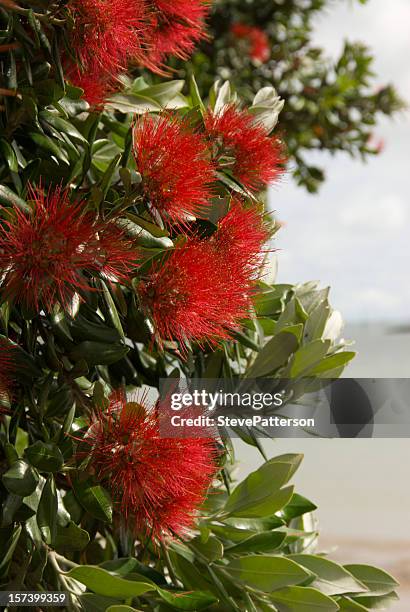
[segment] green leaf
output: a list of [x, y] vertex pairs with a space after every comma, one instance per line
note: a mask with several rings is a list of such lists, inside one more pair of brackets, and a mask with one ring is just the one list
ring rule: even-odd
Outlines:
[[200, 111], [205, 111], [205, 106], [202, 100], [200, 92], [194, 75], [192, 73], [189, 84], [190, 88], [190, 94], [193, 107], [198, 106], [202, 110]]
[[59, 551], [64, 552], [80, 551], [86, 547], [90, 540], [88, 532], [80, 528], [72, 520], [68, 525], [64, 527], [58, 526], [54, 543], [54, 548]]
[[299, 584], [311, 578], [311, 574], [296, 563], [284, 557], [277, 556], [257, 555], [248, 555], [231, 560], [228, 565], [224, 566], [224, 570], [237, 581], [249, 587], [257, 589], [268, 593], [286, 586]]
[[290, 357], [297, 349], [299, 344], [297, 338], [293, 333], [289, 333], [282, 331], [271, 339], [262, 349], [251, 366], [246, 373], [246, 377], [253, 378], [268, 376], [278, 369], [286, 364]]
[[57, 529], [57, 519], [58, 501], [55, 481], [53, 476], [49, 476], [43, 488], [43, 489], [37, 511], [37, 524], [45, 542], [50, 545], [55, 541]]
[[144, 227], [148, 224], [142, 224], [141, 218], [128, 212], [125, 218], [121, 218], [116, 221], [117, 224], [130, 235], [136, 238], [139, 245], [149, 249], [167, 249], [173, 247], [173, 242], [163, 231], [161, 236], [159, 231], [155, 231], [151, 228], [154, 232], [154, 233]]
[[43, 442], [39, 440], [24, 450], [24, 456], [31, 465], [40, 471], [47, 472], [56, 472], [60, 470], [64, 463], [64, 459], [60, 450], [56, 444]]
[[185, 588], [194, 590], [197, 589], [207, 592], [211, 590], [218, 592], [217, 591], [216, 587], [209, 582], [209, 574], [203, 570], [205, 568], [196, 561], [191, 562], [181, 555], [171, 550], [170, 553], [170, 557], [174, 570], [176, 574], [183, 584]]
[[76, 498], [72, 490], [66, 492], [63, 498], [63, 504], [69, 514], [71, 518], [76, 524], [80, 523], [82, 516], [84, 513], [83, 507], [79, 503]]
[[343, 567], [334, 562], [319, 556], [303, 554], [298, 554], [288, 557], [318, 576], [310, 586], [319, 590], [326, 595], [339, 595], [349, 593], [364, 593], [368, 590], [364, 584], [359, 581]]
[[22, 529], [22, 525], [17, 525], [13, 528], [0, 529], [0, 549], [2, 553], [0, 560], [0, 572], [4, 569], [12, 558], [20, 536]]
[[355, 352], [344, 351], [324, 358], [320, 363], [310, 370], [308, 374], [313, 377], [318, 376], [329, 378], [332, 378], [334, 375], [334, 371], [344, 367], [354, 358], [356, 354]]
[[[292, 333], [297, 339], [299, 344], [300, 344], [303, 335], [304, 327], [302, 323], [298, 323], [300, 324], [288, 325], [282, 330], [287, 332], [288, 333]], [[275, 326], [274, 334], [278, 331]]]
[[293, 496], [293, 487], [281, 489], [289, 480], [299, 466], [302, 459], [302, 455], [282, 455], [267, 462], [251, 474], [241, 483], [237, 487], [229, 497], [224, 509], [229, 515], [248, 517], [259, 517], [272, 515], [286, 505]]
[[[230, 518], [222, 525], [209, 525], [210, 529], [220, 537], [223, 539], [228, 540], [234, 544], [238, 544], [261, 533], [271, 533], [273, 530], [283, 526], [283, 522], [281, 522], [279, 518], [277, 524], [273, 523], [269, 520]], [[233, 523], [237, 523], [240, 525], [237, 528]], [[241, 524], [245, 521], [245, 525]]]
[[101, 365], [109, 365], [121, 360], [129, 352], [129, 348], [121, 344], [108, 344], [91, 341], [85, 341], [75, 346], [68, 356], [74, 361], [79, 361], [83, 358], [90, 366]]
[[217, 598], [209, 593], [197, 591], [186, 593], [180, 592], [174, 593], [157, 587], [157, 591], [160, 597], [168, 604], [174, 608], [180, 610], [195, 611], [207, 608], [213, 604], [218, 602]]
[[343, 597], [339, 599], [337, 601], [340, 609], [340, 612], [367, 612], [367, 608], [347, 597]]
[[75, 415], [76, 406], [74, 402], [72, 406], [69, 410], [66, 415], [62, 426], [60, 432], [56, 433], [56, 436], [61, 443], [63, 441], [67, 434], [69, 434], [72, 426]]
[[20, 458], [17, 450], [14, 445], [9, 442], [6, 442], [3, 448], [8, 464], [11, 465]]
[[226, 549], [226, 552], [230, 554], [232, 553], [236, 554], [250, 552], [270, 552], [280, 548], [286, 537], [286, 533], [278, 531], [264, 531], [250, 536], [239, 543]]
[[131, 575], [135, 577], [136, 575], [143, 576], [147, 582], [158, 584], [162, 586], [167, 584], [164, 576], [153, 568], [142, 563], [133, 557], [126, 557], [107, 561], [99, 564], [99, 567], [123, 577], [127, 577]]
[[182, 92], [185, 84], [185, 80], [173, 80], [161, 83], [150, 86], [139, 91], [138, 93], [146, 98], [154, 100], [164, 108], [179, 94]]
[[97, 566], [89, 565], [82, 565], [72, 569], [65, 575], [80, 582], [95, 593], [101, 595], [120, 599], [122, 601], [129, 598], [138, 597], [146, 592], [154, 590], [155, 586], [151, 583], [127, 580], [103, 569]]
[[217, 171], [215, 174], [219, 180], [228, 191], [231, 190], [241, 194], [243, 196], [249, 198], [249, 193], [232, 177], [227, 174], [227, 172], [221, 172]]
[[279, 284], [272, 287], [265, 285], [261, 286], [258, 293], [255, 295], [254, 300], [256, 312], [259, 316], [273, 316], [283, 311], [286, 301], [287, 296], [292, 292], [292, 285], [279, 285]]
[[72, 335], [72, 338], [77, 341], [87, 340], [108, 345], [117, 344], [122, 340], [117, 330], [104, 324], [103, 320], [100, 317], [98, 321], [90, 321], [80, 314], [79, 314], [73, 322], [71, 323], [69, 331]]
[[299, 494], [295, 493], [292, 497], [290, 501], [282, 511], [282, 515], [287, 522], [293, 519], [308, 513], [312, 512], [317, 509], [317, 506], [307, 499]]
[[[145, 230], [152, 236], [159, 238], [169, 237], [169, 233], [166, 229], [162, 229], [151, 221], [149, 221], [140, 216], [127, 212], [126, 217], [136, 225]], [[169, 243], [155, 243], [161, 246], [169, 246]], [[139, 235], [139, 232], [136, 234]]]
[[67, 155], [62, 148], [61, 143], [43, 134], [33, 132], [28, 134], [37, 146], [42, 148], [49, 153], [53, 155], [58, 159], [68, 164], [69, 162]]
[[162, 110], [162, 106], [153, 99], [137, 94], [116, 94], [110, 97], [104, 106], [108, 110], [118, 111], [125, 114], [132, 113], [143, 114], [147, 112], [158, 112]]
[[74, 493], [81, 506], [93, 516], [99, 520], [106, 522], [112, 522], [112, 504], [111, 499], [107, 491], [100, 485], [94, 484], [91, 479], [81, 480], [78, 478], [73, 478], [72, 481]]
[[104, 199], [111, 185], [113, 178], [114, 174], [118, 167], [121, 159], [121, 154], [119, 153], [112, 158], [103, 176], [101, 181], [100, 188], [103, 199]]
[[13, 149], [9, 143], [4, 139], [0, 139], [0, 149], [9, 167], [12, 172], [18, 172], [18, 161], [15, 153]]
[[222, 544], [220, 540], [213, 536], [209, 537], [206, 542], [202, 542], [200, 536], [193, 538], [190, 542], [190, 547], [195, 551], [199, 552], [200, 554], [211, 562], [222, 558], [224, 553], [224, 549]]
[[115, 304], [108, 287], [102, 280], [101, 284], [103, 288], [103, 293], [106, 304], [111, 321], [113, 324], [119, 335], [123, 339], [125, 339], [125, 335], [123, 330], [118, 312]]
[[245, 333], [237, 331], [233, 333], [233, 339], [241, 344], [246, 347], [256, 352], [259, 352], [260, 346]]
[[310, 342], [322, 338], [326, 325], [331, 313], [331, 309], [328, 300], [326, 299], [317, 306], [310, 315], [306, 322], [305, 327], [304, 337], [306, 342]]
[[4, 185], [0, 185], [0, 204], [7, 206], [16, 206], [24, 212], [29, 213], [31, 212], [31, 209], [27, 202], [19, 197], [10, 189]]
[[2, 477], [3, 484], [9, 492], [23, 497], [31, 495], [36, 489], [39, 479], [37, 472], [27, 463], [23, 460], [19, 458]]
[[294, 356], [290, 371], [290, 376], [293, 378], [304, 375], [312, 369], [317, 364], [321, 362], [326, 355], [330, 347], [331, 343], [329, 340], [324, 341], [322, 340], [316, 340], [298, 349]]
[[353, 599], [355, 603], [362, 606], [367, 610], [386, 610], [390, 609], [393, 604], [399, 600], [398, 594], [394, 591], [390, 593], [385, 595], [371, 596], [355, 596]]
[[273, 593], [270, 597], [280, 612], [337, 612], [339, 608], [338, 604], [333, 600], [315, 589], [303, 587], [293, 586]]
[[346, 570], [352, 574], [356, 578], [367, 587], [369, 591], [368, 595], [387, 595], [396, 589], [399, 584], [393, 577], [386, 572], [378, 568], [369, 565], [361, 564], [350, 564], [344, 566]]
[[136, 572], [139, 566], [139, 562], [135, 558], [131, 557], [122, 558], [106, 561], [100, 564], [103, 569], [124, 577], [131, 573]]
[[290, 301], [286, 305], [277, 322], [275, 330], [278, 334], [279, 331], [285, 331], [288, 326], [292, 326], [296, 324], [305, 324], [308, 317], [308, 315], [300, 302], [297, 297], [292, 297]]
[[77, 140], [82, 143], [88, 143], [84, 137], [71, 122], [65, 120], [57, 115], [50, 112], [46, 110], [44, 110], [39, 113], [39, 117], [44, 120], [58, 131], [65, 133], [72, 137], [75, 140]]

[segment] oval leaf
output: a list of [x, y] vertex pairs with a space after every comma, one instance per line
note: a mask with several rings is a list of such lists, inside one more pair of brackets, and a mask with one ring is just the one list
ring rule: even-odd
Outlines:
[[266, 462], [260, 468], [249, 475], [243, 482], [239, 484], [227, 500], [225, 511], [231, 515], [249, 517], [269, 516], [284, 507], [290, 500], [293, 494], [293, 488], [281, 489], [282, 486], [287, 483], [298, 467], [302, 459], [302, 455], [284, 455]]
[[19, 458], [2, 477], [3, 484], [9, 492], [24, 497], [31, 495], [36, 489], [39, 479], [37, 474], [31, 466], [23, 460]]
[[369, 565], [361, 564], [351, 564], [344, 566], [346, 570], [352, 574], [353, 576], [367, 587], [369, 591], [367, 595], [386, 595], [397, 589], [398, 583], [391, 575], [380, 569]]
[[128, 580], [111, 573], [97, 566], [87, 565], [82, 565], [72, 569], [65, 575], [80, 582], [93, 592], [100, 595], [116, 598], [123, 600], [130, 598], [137, 597], [155, 588], [152, 584]]
[[49, 545], [53, 543], [55, 539], [57, 530], [57, 521], [58, 501], [56, 487], [54, 477], [50, 476], [44, 485], [37, 511], [37, 524], [44, 540]]
[[98, 519], [105, 522], [112, 522], [112, 504], [111, 499], [107, 491], [100, 485], [94, 484], [90, 479], [82, 481], [78, 479], [73, 479], [73, 487], [75, 495], [81, 506], [93, 516]]
[[364, 584], [359, 581], [349, 572], [344, 568], [338, 564], [325, 558], [316, 555], [296, 554], [289, 557], [318, 576], [311, 586], [316, 588], [326, 595], [339, 595], [347, 593], [366, 593], [368, 590]]
[[271, 600], [273, 601], [279, 612], [336, 612], [340, 609], [338, 605], [334, 600], [314, 589], [294, 586], [276, 592], [271, 595]]
[[286, 558], [278, 556], [256, 555], [250, 555], [234, 559], [226, 566], [226, 570], [235, 580], [252, 588], [255, 588], [268, 593], [286, 586], [295, 585], [302, 583], [311, 577], [311, 573], [296, 563]]
[[63, 455], [55, 443], [46, 443], [41, 441], [37, 441], [32, 445], [25, 449], [24, 455], [28, 462], [39, 470], [46, 472], [56, 472], [60, 470], [64, 463]]

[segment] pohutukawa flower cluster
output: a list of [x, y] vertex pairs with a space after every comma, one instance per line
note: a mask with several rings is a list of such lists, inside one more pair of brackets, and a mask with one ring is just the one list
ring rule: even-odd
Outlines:
[[176, 116], [165, 114], [158, 117], [147, 115], [138, 121], [134, 130], [134, 154], [137, 167], [143, 178], [143, 186], [144, 196], [148, 205], [163, 217], [165, 222], [183, 223], [189, 217], [201, 216], [206, 212], [212, 192], [211, 186], [214, 181], [214, 170], [206, 143], [199, 133], [191, 129], [187, 121]]
[[[184, 245], [175, 248], [170, 256], [157, 260], [153, 265], [147, 278], [139, 284], [139, 291], [142, 302], [153, 321], [159, 340], [177, 340], [183, 349], [192, 342], [211, 345], [218, 344], [221, 340], [231, 338], [233, 333], [240, 328], [240, 321], [249, 315], [250, 301], [256, 279], [260, 270], [262, 246], [268, 237], [268, 231], [264, 224], [262, 215], [254, 208], [247, 208], [245, 204], [235, 201], [230, 211], [211, 238], [201, 238], [197, 235], [190, 236]], [[233, 226], [235, 231], [230, 234]]]
[[[184, 536], [193, 524], [199, 507], [202, 503], [217, 471], [217, 456], [215, 442], [212, 438], [161, 438], [157, 413], [149, 406], [145, 397], [128, 402], [124, 392], [117, 392], [112, 395], [108, 410], [95, 412], [84, 440], [88, 447], [87, 454], [89, 469], [94, 472], [98, 480], [106, 485], [120, 514], [132, 531], [141, 537], [151, 538], [158, 541], [167, 536]], [[80, 452], [78, 459], [84, 458]]]
[[283, 170], [284, 152], [278, 140], [267, 133], [263, 125], [256, 122], [254, 116], [248, 111], [231, 104], [224, 107], [222, 111], [218, 113], [208, 112], [205, 118], [205, 126], [210, 145], [213, 151], [213, 158], [218, 165], [231, 171], [235, 178], [252, 192], [258, 192], [279, 178]]
[[165, 62], [170, 55], [186, 59], [192, 52], [196, 43], [205, 37], [205, 22], [209, 9], [209, 2], [205, 0], [69, 0], [68, 7], [72, 17], [72, 25], [69, 36], [66, 57], [66, 68], [68, 77], [74, 85], [81, 87], [84, 91], [85, 97], [91, 104], [100, 104], [115, 89], [118, 76], [127, 69], [129, 64], [137, 64], [159, 73], [166, 71]]
[[115, 86], [115, 78], [121, 71], [125, 70], [130, 57], [142, 57], [142, 42], [137, 34], [144, 26], [144, 3], [140, 0], [69, 0], [68, 7], [72, 17], [73, 23], [69, 38], [69, 49], [66, 55], [66, 64], [67, 76], [75, 85], [84, 89], [86, 99], [91, 103], [100, 103]]
[[252, 193], [256, 193], [280, 178], [284, 170], [285, 157], [282, 144], [277, 137], [269, 135], [265, 127], [248, 111], [230, 103], [218, 112], [208, 111], [205, 116], [203, 129], [191, 127], [186, 119], [166, 114], [158, 117], [146, 116], [139, 120], [134, 128], [134, 154], [137, 167], [144, 180], [143, 185], [148, 203], [168, 221], [177, 222], [187, 215], [197, 216], [206, 212], [212, 192], [212, 184], [217, 182], [217, 170], [227, 170]]
[[109, 280], [122, 281], [129, 277], [136, 263], [137, 255], [134, 245], [114, 222], [96, 220], [94, 214], [83, 211], [84, 203], [70, 203], [69, 192], [58, 187], [45, 192], [41, 187], [29, 191], [32, 202], [32, 212], [24, 212], [16, 205], [11, 209], [7, 209], [7, 216], [0, 221], [0, 271], [3, 277], [1, 285], [2, 298], [35, 310], [42, 308], [49, 310], [58, 302], [64, 307], [68, 307], [75, 294], [91, 290], [90, 275], [101, 275]]
[[[178, 341], [184, 351], [191, 342], [212, 345], [229, 338], [240, 326], [240, 321], [248, 316], [251, 296], [257, 279], [261, 272], [261, 250], [269, 235], [263, 216], [254, 202], [233, 198], [228, 215], [222, 219], [212, 237], [204, 238], [195, 232], [187, 232], [186, 240], [175, 248], [173, 252], [155, 261], [138, 288], [142, 306], [153, 322], [158, 340]], [[206, 215], [211, 202], [210, 195], [217, 192], [217, 172], [228, 169], [232, 176], [248, 188], [250, 195], [280, 177], [283, 171], [284, 154], [280, 141], [269, 135], [264, 127], [249, 112], [229, 104], [218, 113], [207, 112], [202, 126], [191, 127], [187, 120], [167, 114], [157, 117], [147, 116], [139, 120], [134, 129], [134, 153], [136, 166], [142, 177], [142, 190], [147, 206], [155, 210], [166, 224], [175, 224], [183, 228], [188, 226], [191, 218]]]

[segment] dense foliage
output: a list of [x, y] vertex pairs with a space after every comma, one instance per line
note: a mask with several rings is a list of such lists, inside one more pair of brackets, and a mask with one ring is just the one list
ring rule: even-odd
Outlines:
[[[282, 103], [272, 88], [259, 91], [248, 107], [242, 104], [228, 82], [216, 84], [203, 101], [195, 81], [170, 80], [154, 85], [119, 74], [137, 63], [163, 73], [168, 55], [185, 56], [204, 33], [205, 4], [189, 0], [136, 2], [137, 23], [122, 21], [130, 4], [121, 0], [58, 3], [1, 1], [0, 11], [1, 95], [0, 181], [0, 497], [2, 504], [0, 534], [0, 589], [69, 592], [68, 610], [230, 610], [323, 611], [375, 609], [394, 600], [396, 582], [383, 571], [364, 565], [342, 566], [315, 554], [317, 535], [311, 502], [295, 493], [289, 482], [301, 461], [297, 454], [273, 458], [236, 487], [232, 471], [233, 453], [229, 437], [173, 439], [160, 437], [154, 397], [160, 378], [252, 376], [290, 377], [289, 394], [295, 394], [301, 377], [338, 376], [354, 354], [338, 341], [341, 317], [329, 306], [328, 293], [313, 283], [297, 286], [271, 284], [263, 269], [267, 241], [278, 229], [263, 209], [261, 190], [284, 173], [286, 153], [276, 127]], [[247, 443], [259, 445], [253, 433], [243, 429], [239, 433]], [[110, 64], [113, 40], [118, 41], [118, 54]]]

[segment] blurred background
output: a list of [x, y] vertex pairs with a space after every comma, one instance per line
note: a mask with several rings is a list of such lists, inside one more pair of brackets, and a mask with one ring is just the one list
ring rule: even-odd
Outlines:
[[[315, 279], [330, 285], [332, 304], [341, 311], [346, 322], [344, 337], [354, 340], [358, 355], [345, 372], [346, 377], [410, 377], [410, 249], [409, 168], [410, 114], [404, 111], [391, 118], [382, 118], [374, 130], [374, 142], [383, 152], [361, 164], [344, 154], [333, 157], [327, 152], [312, 152], [309, 161], [325, 168], [326, 181], [315, 195], [297, 187], [290, 176], [271, 192], [271, 202], [284, 226], [277, 237], [279, 282], [298, 282]], [[347, 562], [372, 562], [390, 570], [401, 582], [400, 601], [390, 609], [404, 612], [410, 610], [410, 490], [408, 483], [408, 467], [410, 463], [410, 440], [275, 440], [264, 444], [268, 456], [289, 452], [304, 452], [305, 460], [296, 479], [299, 492], [311, 497], [318, 504], [321, 529], [321, 549], [332, 550], [332, 557]], [[393, 80], [404, 100], [410, 100], [410, 41], [409, 36], [410, 0], [369, 0], [364, 6], [356, 2], [336, 2], [315, 17], [313, 40], [333, 58], [339, 57], [345, 39], [362, 41], [370, 45], [375, 57], [374, 70], [380, 86]], [[238, 444], [242, 474], [251, 471], [261, 462], [257, 452]]]
[[[369, 377], [408, 377], [410, 373], [410, 353], [408, 349], [410, 337], [410, 279], [408, 272], [410, 261], [410, 210], [408, 200], [410, 189], [409, 155], [410, 129], [410, 113], [403, 111], [390, 118], [381, 117], [374, 131], [374, 140], [383, 150], [379, 156], [368, 158], [364, 165], [342, 154], [334, 158], [327, 152], [312, 152], [311, 161], [317, 158], [325, 169], [327, 179], [317, 194], [310, 195], [299, 188], [288, 178], [272, 193], [272, 203], [284, 225], [277, 241], [279, 266], [278, 282], [297, 282], [303, 279], [318, 279], [326, 285], [330, 284], [333, 305], [341, 311], [346, 322], [345, 336], [355, 339], [358, 356], [345, 375]], [[405, 102], [410, 100], [410, 63], [405, 60], [410, 52], [408, 29], [410, 21], [410, 1], [402, 0], [387, 3], [382, 0], [370, 0], [366, 5], [340, 1], [316, 16], [313, 40], [335, 58], [340, 54], [345, 38], [362, 41], [370, 46], [374, 54], [374, 70], [380, 86], [393, 80]]]

